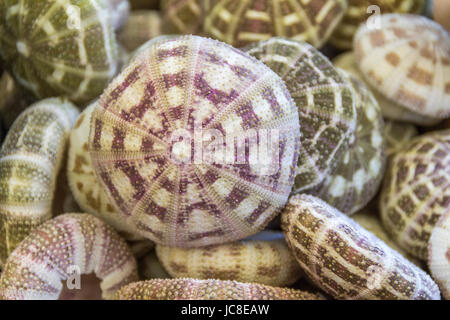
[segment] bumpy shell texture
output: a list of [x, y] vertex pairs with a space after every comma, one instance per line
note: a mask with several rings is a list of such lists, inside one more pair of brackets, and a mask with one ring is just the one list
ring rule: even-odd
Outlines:
[[439, 119], [450, 117], [450, 35], [438, 24], [424, 17], [413, 15], [388, 14], [380, 16], [381, 29], [371, 28], [363, 24], [355, 37], [355, 42], [354, 46], [356, 61], [366, 80], [386, 97], [402, 106], [419, 114]]
[[261, 236], [261, 240], [246, 239], [241, 241], [199, 248], [176, 248], [157, 245], [156, 250], [159, 259], [165, 268], [172, 277], [181, 278], [234, 280], [242, 282], [257, 283], [274, 286], [287, 286], [292, 284], [300, 278], [300, 267], [287, 246], [282, 233], [265, 231]]
[[450, 130], [443, 130], [416, 137], [400, 152], [393, 156], [388, 167], [381, 193], [379, 205], [383, 224], [393, 239], [402, 247], [411, 254], [423, 260], [427, 260], [427, 246], [432, 230], [441, 215], [450, 210]]
[[351, 82], [346, 79], [318, 50], [306, 43], [280, 38], [272, 38], [272, 39], [248, 46], [244, 50], [264, 63], [277, 73], [285, 82], [298, 108], [301, 136], [300, 156], [297, 164], [294, 193], [304, 192], [318, 186], [332, 171], [343, 156], [356, 129], [357, 119], [356, 105], [357, 99], [356, 93]]
[[162, 2], [163, 24], [163, 28], [165, 33], [169, 34], [173, 33], [178, 34], [197, 34], [201, 33], [205, 13], [204, 10], [204, 5], [208, 0], [165, 0]]
[[308, 195], [297, 195], [292, 197], [282, 214], [282, 226], [288, 244], [295, 255], [300, 265], [313, 282], [336, 299], [440, 299], [439, 288], [426, 273], [414, 265], [379, 239], [348, 217], [318, 198]]
[[255, 42], [267, 40], [274, 36], [289, 38], [296, 40], [306, 41], [317, 47], [321, 47], [327, 40], [342, 18], [347, 7], [347, 0], [320, 0], [304, 1], [296, 0], [284, 1], [262, 0], [219, 0], [213, 2], [206, 14], [204, 26], [204, 31], [209, 35], [237, 47], [242, 47]]
[[450, 209], [437, 223], [431, 235], [428, 248], [428, 264], [432, 275], [440, 287], [442, 295], [448, 300], [450, 299]]
[[335, 46], [341, 49], [352, 49], [353, 39], [360, 24], [364, 22], [371, 17], [376, 18], [376, 14], [399, 13], [420, 13], [424, 10], [425, 0], [355, 0], [348, 0], [348, 7], [342, 20], [337, 27], [330, 39], [330, 42]]
[[390, 157], [400, 151], [415, 137], [419, 134], [418, 130], [414, 125], [410, 124], [393, 121], [385, 121], [384, 128], [384, 135], [386, 143], [386, 156]]
[[58, 172], [63, 162], [63, 157], [70, 130], [75, 122], [79, 111], [67, 100], [52, 98], [42, 101], [32, 106], [19, 116], [11, 128], [0, 150], [0, 266], [4, 263], [7, 257], [22, 240], [36, 227], [52, 216], [52, 205]]
[[68, 280], [79, 271], [78, 275], [94, 273], [101, 281], [102, 296], [106, 299], [111, 299], [116, 291], [123, 286], [138, 280], [136, 262], [131, 252], [123, 239], [111, 228], [98, 219], [88, 214], [65, 214], [48, 221], [30, 234], [16, 249], [9, 258], [0, 279], [0, 299], [37, 300], [51, 300], [58, 299], [63, 287], [62, 281]]
[[187, 279], [160, 279], [143, 281], [130, 284], [120, 289], [115, 295], [115, 299], [120, 300], [316, 300], [321, 298], [314, 294], [293, 289], [273, 287], [264, 285], [248, 283], [243, 283], [235, 281], [217, 280], [200, 280], [185, 278]]
[[97, 0], [43, 0], [39, 1], [31, 0], [9, 0], [0, 2], [0, 56], [16, 81], [36, 98], [42, 98], [66, 95], [72, 101], [79, 103], [86, 103], [99, 95], [116, 72], [117, 66], [117, 45], [105, 2]]
[[[286, 202], [294, 181], [294, 168], [297, 161], [300, 135], [297, 109], [281, 79], [263, 64], [246, 54], [223, 43], [195, 36], [183, 36], [156, 41], [139, 52], [124, 71], [115, 79], [99, 100], [92, 115], [89, 148], [95, 172], [117, 210], [146, 237], [158, 243], [171, 246], [194, 247], [242, 239], [259, 231], [279, 212]], [[268, 152], [260, 153], [256, 160], [254, 151], [234, 152], [241, 143], [232, 143], [235, 138], [262, 149], [266, 146]], [[278, 138], [275, 144], [268, 143]], [[225, 143], [227, 148], [220, 148]]]
[[155, 10], [142, 10], [131, 12], [130, 16], [125, 25], [118, 34], [118, 41], [123, 45], [125, 49], [131, 52], [135, 50], [140, 46], [149, 40], [162, 34], [161, 28], [162, 24], [161, 13]]

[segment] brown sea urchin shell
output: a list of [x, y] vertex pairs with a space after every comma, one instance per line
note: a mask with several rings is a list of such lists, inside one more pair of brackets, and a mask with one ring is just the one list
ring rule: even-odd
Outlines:
[[[89, 148], [95, 171], [116, 209], [146, 237], [158, 243], [172, 246], [193, 247], [242, 239], [261, 230], [279, 212], [286, 202], [294, 181], [294, 168], [298, 157], [299, 139], [299, 126], [297, 109], [281, 79], [262, 63], [240, 51], [220, 42], [195, 36], [184, 36], [156, 41], [137, 54], [126, 68], [111, 84], [99, 100], [92, 115]], [[279, 137], [279, 142], [267, 158], [256, 161], [235, 158], [235, 151], [207, 153], [212, 144], [208, 134], [214, 134], [217, 143], [228, 140], [227, 147], [233, 147], [232, 139], [249, 137], [249, 142], [256, 130], [258, 135], [267, 134]], [[263, 140], [259, 138], [259, 147]]]
[[30, 234], [15, 250], [8, 259], [0, 279], [0, 299], [33, 299], [58, 299], [62, 289], [62, 281], [66, 280], [77, 272], [81, 274], [89, 274], [94, 273], [101, 281], [101, 287], [104, 299], [110, 299], [119, 288], [127, 284], [138, 280], [136, 262], [129, 248], [113, 229], [91, 215], [85, 214], [65, 214], [48, 221]]
[[429, 276], [379, 239], [348, 217], [318, 198], [307, 195], [297, 195], [292, 197], [282, 214], [282, 226], [287, 242], [302, 268], [315, 284], [337, 299], [440, 299], [439, 289]]
[[199, 280], [186, 278], [184, 279], [160, 279], [144, 281], [133, 283], [123, 287], [115, 294], [115, 299], [120, 300], [316, 300], [321, 298], [314, 294], [293, 289], [273, 287], [264, 285], [223, 280]]

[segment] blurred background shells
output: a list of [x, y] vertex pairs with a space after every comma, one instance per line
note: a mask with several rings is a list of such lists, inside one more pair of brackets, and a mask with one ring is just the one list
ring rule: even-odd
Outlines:
[[114, 29], [117, 30], [123, 27], [123, 26], [127, 21], [129, 16], [130, 10], [130, 4], [128, 0], [105, 0], [109, 10], [108, 13], [109, 18]]
[[449, 31], [450, 31], [450, 2], [447, 0], [432, 0], [432, 9], [433, 19], [440, 24]]
[[29, 106], [28, 101], [24, 98], [22, 93], [12, 77], [10, 76], [8, 72], [4, 71], [0, 79], [0, 119], [5, 129], [9, 129], [12, 124], [22, 111], [23, 111]]
[[209, 2], [209, 0], [164, 0], [161, 4], [161, 8], [163, 16], [163, 30], [165, 34], [201, 34], [205, 13], [205, 4]]
[[417, 127], [411, 124], [393, 121], [385, 121], [384, 126], [384, 135], [386, 143], [386, 154], [388, 158], [399, 152], [410, 142], [412, 138], [413, 138], [419, 134]]
[[160, 6], [160, 2], [165, 1], [167, 0], [129, 0], [131, 7], [132, 10], [145, 9], [158, 9]]
[[282, 37], [309, 42], [316, 47], [322, 47], [342, 18], [347, 7], [347, 0], [320, 0], [302, 1], [298, 0], [288, 1], [256, 0], [218, 0], [212, 1], [206, 14], [204, 25], [204, 30], [207, 35], [228, 43], [238, 48], [260, 41], [268, 40], [272, 37]]

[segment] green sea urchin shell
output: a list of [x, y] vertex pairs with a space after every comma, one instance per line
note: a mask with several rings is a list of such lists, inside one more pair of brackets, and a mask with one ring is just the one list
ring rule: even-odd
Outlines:
[[36, 98], [43, 98], [55, 96], [66, 96], [72, 101], [79, 103], [85, 103], [97, 97], [117, 71], [117, 46], [112, 26], [110, 22], [106, 5], [103, 0], [55, 0], [22, 0], [0, 1], [0, 56], [16, 81]]

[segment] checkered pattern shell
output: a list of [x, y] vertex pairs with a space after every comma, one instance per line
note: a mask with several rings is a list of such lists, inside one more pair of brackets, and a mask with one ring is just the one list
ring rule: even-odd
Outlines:
[[450, 210], [450, 130], [443, 130], [416, 137], [400, 152], [395, 155], [390, 162], [383, 185], [379, 204], [383, 225], [397, 243], [411, 254], [423, 260], [427, 260], [427, 245], [432, 231], [439, 217]]
[[207, 13], [204, 24], [204, 31], [209, 35], [239, 48], [258, 41], [268, 40], [273, 36], [289, 38], [296, 40], [306, 41], [317, 47], [321, 47], [327, 40], [342, 18], [347, 7], [347, 0], [276, 0], [213, 0]]
[[204, 5], [210, 0], [163, 0], [161, 6], [163, 17], [163, 27], [164, 33], [171, 34], [197, 34], [201, 33], [203, 21], [205, 16]]
[[41, 98], [59, 96], [67, 96], [70, 100], [80, 104], [88, 102], [100, 94], [117, 71], [117, 45], [106, 5], [103, 0], [22, 0], [7, 0], [0, 2], [0, 58], [18, 83], [36, 98]]
[[284, 80], [298, 108], [300, 119], [301, 143], [300, 156], [297, 164], [294, 193], [304, 192], [316, 187], [331, 173], [343, 156], [349, 145], [349, 141], [355, 131], [357, 122], [356, 103], [356, 93], [351, 83], [340, 74], [336, 68], [317, 50], [306, 43], [280, 38], [272, 38], [272, 39], [248, 46], [244, 50], [266, 64]]
[[387, 14], [380, 17], [381, 29], [371, 28], [363, 24], [355, 37], [354, 46], [356, 61], [366, 80], [386, 97], [406, 108], [422, 115], [439, 119], [450, 117], [450, 34], [438, 24], [424, 17], [413, 15]]
[[429, 275], [413, 264], [372, 234], [348, 217], [318, 198], [308, 195], [297, 195], [292, 197], [282, 214], [282, 227], [288, 244], [303, 269], [313, 282], [336, 299], [345, 299], [354, 300], [363, 299], [376, 300], [383, 299], [393, 300], [440, 299], [439, 289]]
[[[352, 49], [354, 35], [355, 35], [359, 26], [371, 17], [376, 17], [375, 14], [400, 13], [419, 13], [423, 12], [426, 0], [348, 0], [348, 7], [343, 18], [330, 38], [330, 42], [339, 49]], [[379, 12], [375, 11], [376, 8], [370, 6], [376, 6], [379, 8]]]
[[[171, 246], [194, 247], [242, 239], [261, 230], [284, 207], [294, 182], [295, 167], [298, 157], [300, 135], [297, 109], [282, 80], [266, 66], [248, 55], [221, 42], [194, 36], [184, 36], [173, 38], [163, 38], [140, 51], [127, 67], [111, 84], [100, 98], [92, 115], [89, 146], [92, 162], [97, 175], [117, 210], [146, 237], [158, 243]], [[242, 143], [244, 139], [252, 145], [260, 147], [274, 141], [272, 136], [279, 137], [277, 147], [269, 147], [266, 159], [259, 157], [256, 162], [249, 159], [250, 147], [243, 153], [236, 151], [231, 140], [235, 138]], [[208, 157], [208, 151], [214, 146], [222, 145], [226, 141], [227, 148], [224, 159], [216, 152], [216, 158]], [[216, 143], [212, 144], [209, 135], [214, 135]]]

